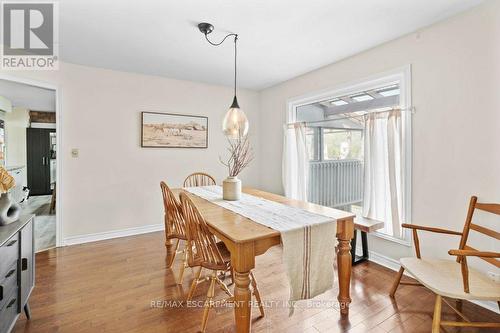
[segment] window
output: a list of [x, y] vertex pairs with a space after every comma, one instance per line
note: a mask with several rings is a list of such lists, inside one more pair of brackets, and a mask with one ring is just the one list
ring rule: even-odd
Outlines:
[[311, 161], [342, 160], [347, 159], [354, 159], [363, 160], [363, 131], [358, 129], [356, 130], [314, 127], [308, 127], [306, 130], [306, 140], [309, 159]]
[[[308, 199], [312, 202], [345, 210], [349, 209], [357, 214], [358, 218], [369, 218], [385, 222], [385, 228], [375, 234], [381, 237], [407, 245], [410, 244], [410, 234], [401, 228], [401, 223], [410, 223], [411, 193], [411, 116], [410, 85], [410, 70], [408, 66], [350, 86], [312, 96], [297, 99], [289, 103], [289, 122], [299, 121], [307, 123], [307, 147], [310, 161], [308, 187]], [[395, 135], [399, 136], [396, 145], [386, 145]], [[393, 196], [397, 195], [397, 201], [381, 199]], [[395, 174], [390, 181], [386, 181], [387, 173]], [[397, 133], [390, 132], [392, 128], [398, 128]], [[395, 149], [399, 157], [393, 159]], [[398, 210], [397, 214], [392, 214], [395, 206]], [[393, 126], [392, 122], [397, 122], [397, 126]]]
[[363, 148], [362, 146], [363, 142], [363, 132], [358, 130], [342, 130], [326, 128], [322, 130], [323, 154], [323, 160], [334, 160], [355, 159], [362, 160], [363, 158], [362, 154]]

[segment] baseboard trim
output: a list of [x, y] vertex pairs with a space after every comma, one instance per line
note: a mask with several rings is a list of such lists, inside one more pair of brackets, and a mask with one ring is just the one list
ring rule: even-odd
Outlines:
[[[398, 271], [400, 267], [399, 261], [373, 251], [369, 250], [369, 261], [371, 261], [378, 264], [395, 271]], [[362, 255], [362, 248], [360, 247], [356, 247], [356, 254]]]
[[[399, 271], [400, 267], [399, 261], [381, 254], [373, 251], [369, 250], [369, 258], [368, 260], [390, 269], [395, 271]], [[496, 302], [482, 301], [469, 301], [475, 304], [487, 309], [493, 312], [500, 314], [500, 311]], [[356, 247], [356, 253], [362, 254], [362, 247]], [[405, 275], [410, 277], [412, 276], [405, 271]]]
[[78, 236], [73, 236], [64, 238], [63, 243], [64, 246], [68, 246], [98, 241], [116, 238], [131, 236], [160, 231], [164, 230], [164, 224], [156, 224], [154, 225], [150, 225], [119, 230]]

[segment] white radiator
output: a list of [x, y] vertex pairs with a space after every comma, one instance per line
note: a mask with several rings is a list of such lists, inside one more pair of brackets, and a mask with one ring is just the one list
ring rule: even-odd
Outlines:
[[356, 160], [333, 160], [317, 162], [311, 161], [309, 169], [308, 200], [314, 203], [331, 207], [337, 207], [362, 202], [363, 198], [363, 165], [362, 161]]

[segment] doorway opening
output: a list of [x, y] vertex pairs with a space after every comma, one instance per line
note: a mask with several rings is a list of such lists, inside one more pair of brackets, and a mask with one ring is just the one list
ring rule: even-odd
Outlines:
[[35, 251], [39, 252], [58, 246], [57, 192], [58, 166], [57, 159], [58, 141], [56, 109], [57, 111], [57, 93], [55, 88], [38, 85], [34, 83], [0, 78], [0, 98], [3, 102], [0, 107], [0, 119], [4, 128], [0, 128], [1, 153], [0, 164], [14, 177], [16, 185], [8, 192], [12, 200], [20, 204], [22, 208], [22, 214], [35, 214], [34, 227]]

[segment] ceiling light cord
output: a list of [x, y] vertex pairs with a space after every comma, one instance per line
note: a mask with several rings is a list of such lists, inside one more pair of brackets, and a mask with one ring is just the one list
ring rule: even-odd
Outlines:
[[218, 46], [222, 44], [228, 37], [233, 36], [237, 39], [238, 35], [234, 33], [231, 33], [227, 35], [220, 41], [222, 42], [217, 43], [213, 42], [208, 39], [208, 34], [204, 34], [206, 39], [210, 44], [214, 46]]
[[204, 33], [206, 39], [209, 43], [210, 44], [214, 46], [219, 46], [229, 37], [234, 36], [234, 96], [236, 96], [237, 78], [237, 46], [238, 34], [232, 33], [231, 33], [227, 35], [218, 43], [213, 42], [209, 40], [208, 35], [207, 33]]
[[232, 36], [234, 37], [234, 98], [222, 122], [222, 129], [224, 134], [231, 140], [235, 139], [240, 140], [248, 134], [249, 122], [244, 112], [240, 107], [238, 103], [236, 94], [237, 92], [237, 48], [238, 34], [232, 33], [228, 34], [218, 43], [210, 41], [207, 35], [211, 33], [215, 28], [212, 24], [205, 22], [200, 22], [198, 26], [199, 31], [203, 33], [208, 43], [213, 46], [220, 46], [228, 38]]
[[238, 36], [236, 33], [234, 40], [234, 96], [236, 96], [237, 78], [237, 42]]

